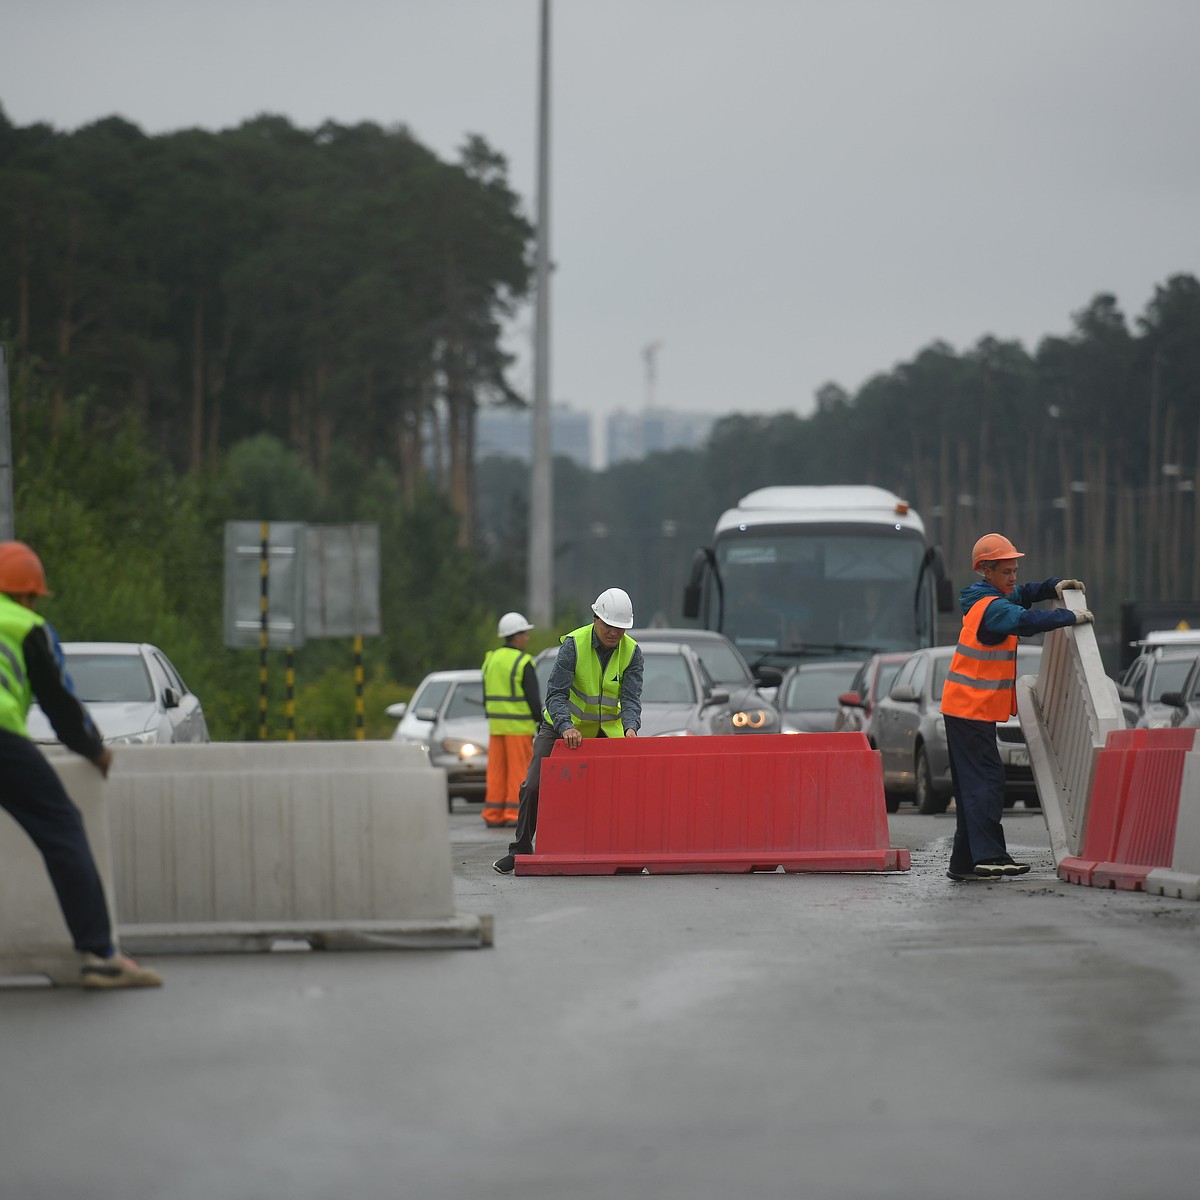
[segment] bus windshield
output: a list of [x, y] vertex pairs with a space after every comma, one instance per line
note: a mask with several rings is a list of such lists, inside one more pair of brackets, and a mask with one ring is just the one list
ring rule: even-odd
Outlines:
[[925, 549], [923, 538], [916, 530], [808, 524], [732, 531], [716, 540], [715, 562], [721, 585], [710, 598], [711, 621], [752, 661], [786, 661], [801, 657], [865, 656], [876, 652], [910, 650], [932, 643], [933, 621], [932, 583], [922, 571]]

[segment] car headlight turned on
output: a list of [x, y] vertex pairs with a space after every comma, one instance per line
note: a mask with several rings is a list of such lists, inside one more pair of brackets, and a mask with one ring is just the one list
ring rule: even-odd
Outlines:
[[451, 738], [445, 738], [441, 744], [442, 751], [456, 756], [461, 760], [466, 761], [480, 756], [485, 753], [485, 748], [478, 743], [467, 739]]
[[773, 714], [763, 709], [752, 709], [750, 710], [740, 710], [732, 714], [730, 719], [735, 732], [760, 732], [771, 729], [774, 724]]

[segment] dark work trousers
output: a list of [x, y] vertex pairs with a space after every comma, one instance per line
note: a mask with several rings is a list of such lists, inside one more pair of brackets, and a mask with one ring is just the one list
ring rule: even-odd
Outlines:
[[0, 730], [0, 804], [23, 828], [41, 852], [76, 950], [106, 956], [112, 952], [111, 927], [102, 883], [89, 845], [80, 812], [68, 796], [57, 775], [44, 756], [26, 737]]
[[956, 827], [949, 867], [952, 872], [969, 874], [978, 862], [1007, 855], [1003, 824], [1005, 778], [997, 744], [995, 723], [946, 715], [944, 719], [956, 805]]
[[[548, 722], [542, 720], [534, 737], [532, 758], [524, 781], [519, 790], [518, 817], [514, 841], [509, 846], [509, 854], [532, 854], [536, 832], [541, 768], [543, 760], [549, 755], [560, 736]], [[601, 731], [600, 737], [608, 736]]]

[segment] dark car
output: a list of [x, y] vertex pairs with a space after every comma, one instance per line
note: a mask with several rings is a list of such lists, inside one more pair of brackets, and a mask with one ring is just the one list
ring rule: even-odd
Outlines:
[[[947, 810], [953, 791], [944, 723], [940, 709], [942, 694], [955, 646], [941, 646], [914, 651], [901, 666], [887, 694], [877, 703], [874, 720], [874, 740], [880, 752], [887, 810], [895, 813], [903, 799], [911, 795], [921, 813], [936, 814]], [[996, 726], [998, 748], [1005, 771], [1006, 804], [1011, 804], [1019, 796], [1036, 803], [1036, 792], [1023, 731], [1017, 716]], [[1018, 648], [1017, 676], [1034, 674], [1039, 670], [1042, 647], [1028, 644]]]
[[901, 665], [908, 658], [908, 652], [891, 652], [874, 655], [861, 664], [847, 691], [838, 697], [839, 705], [834, 727], [835, 731], [864, 732], [870, 745], [875, 746], [872, 729], [875, 707], [880, 697], [886, 694]]
[[784, 733], [831, 732], [835, 730], [840, 700], [862, 667], [859, 661], [821, 661], [798, 664], [785, 673], [776, 696]]
[[[642, 713], [640, 736], [664, 736], [734, 734], [757, 731], [745, 723], [743, 710], [733, 708], [729, 691], [711, 678], [695, 652], [688, 646], [677, 643], [650, 641], [641, 645], [645, 664], [641, 699]], [[540, 689], [545, 698], [557, 649], [551, 648], [540, 653], [535, 660]]]
[[694, 651], [713, 683], [728, 692], [733, 732], [777, 733], [781, 731], [781, 722], [777, 706], [764, 692], [738, 649], [721, 633], [702, 629], [678, 628], [630, 629], [630, 636], [643, 647], [650, 643], [661, 642], [687, 645]]

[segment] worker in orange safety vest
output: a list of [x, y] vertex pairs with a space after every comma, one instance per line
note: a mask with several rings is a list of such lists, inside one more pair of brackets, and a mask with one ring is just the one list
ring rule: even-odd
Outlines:
[[503, 645], [487, 653], [482, 665], [485, 705], [489, 729], [486, 793], [482, 816], [488, 827], [516, 826], [518, 814], [518, 794], [530, 763], [540, 707], [540, 694], [534, 663], [526, 651], [532, 626], [521, 613], [509, 612], [500, 617], [496, 634], [505, 640]]
[[962, 627], [942, 695], [941, 710], [943, 714], [956, 804], [956, 829], [947, 873], [955, 881], [1004, 878], [1029, 872], [1029, 864], [1016, 862], [1008, 853], [1002, 826], [1005, 778], [997, 744], [996, 725], [1016, 713], [1016, 666], [1018, 639], [1066, 626], [1093, 622], [1092, 612], [1061, 607], [1033, 611], [1032, 604], [1057, 597], [1061, 601], [1065, 588], [1085, 590], [1081, 581], [1052, 577], [1039, 583], [1017, 584], [1018, 560], [1024, 556], [1005, 535], [993, 533], [981, 537], [973, 547], [972, 564], [981, 579], [961, 590]]

